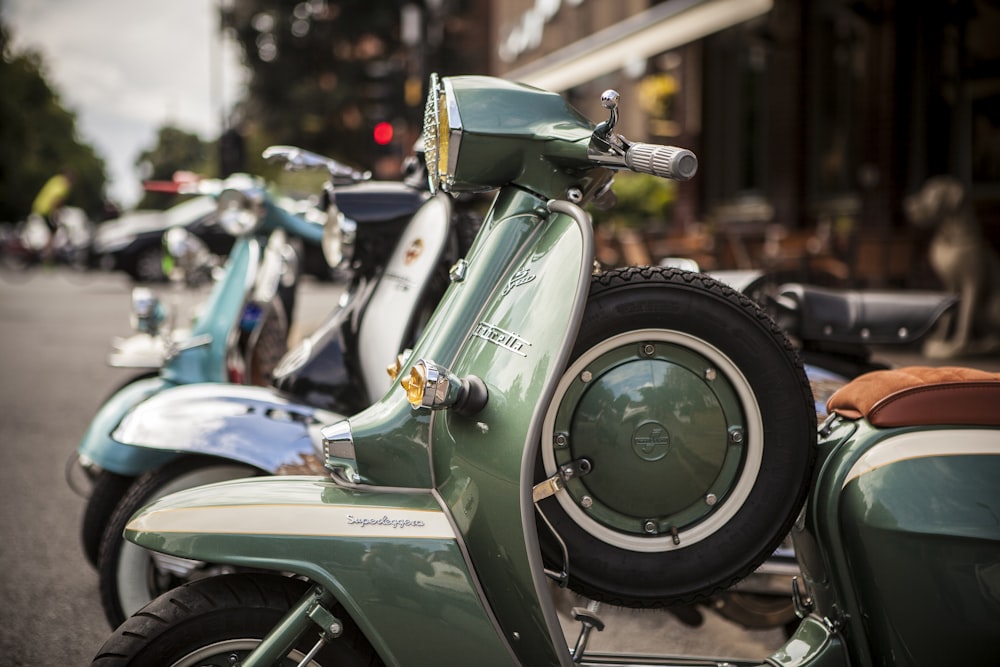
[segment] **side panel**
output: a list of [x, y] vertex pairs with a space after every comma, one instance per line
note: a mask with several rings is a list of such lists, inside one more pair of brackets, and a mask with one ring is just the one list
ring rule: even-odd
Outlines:
[[324, 474], [320, 427], [342, 419], [343, 415], [291, 402], [270, 388], [242, 386], [224, 383], [200, 383], [167, 389], [138, 405], [125, 416], [111, 436], [124, 446], [151, 451], [166, 451], [208, 455], [246, 463], [273, 474]]
[[1000, 605], [1000, 430], [944, 430], [899, 432], [872, 445], [851, 468], [844, 483], [840, 505], [840, 525], [847, 562], [873, 656], [897, 656], [897, 664], [926, 665], [957, 664], [967, 666], [996, 664]]
[[440, 194], [426, 201], [406, 226], [363, 313], [358, 335], [358, 348], [363, 378], [370, 397], [381, 397], [392, 384], [385, 368], [392, 363], [404, 344], [404, 337], [425, 293], [426, 284], [437, 267], [450, 236], [451, 201], [444, 195]]
[[478, 597], [449, 519], [430, 492], [414, 494], [367, 492], [344, 489], [321, 477], [272, 477], [222, 483], [170, 495], [138, 513], [126, 527], [126, 536], [137, 544], [180, 556], [236, 565], [295, 573], [317, 582], [334, 594], [388, 665], [497, 666], [514, 664]]

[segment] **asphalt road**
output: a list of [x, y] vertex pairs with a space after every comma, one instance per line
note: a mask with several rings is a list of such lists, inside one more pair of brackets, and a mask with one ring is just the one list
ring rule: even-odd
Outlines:
[[[82, 556], [78, 530], [85, 501], [68, 486], [63, 472], [78, 441], [100, 404], [134, 373], [105, 365], [111, 337], [129, 334], [128, 305], [131, 282], [116, 274], [78, 274], [56, 270], [23, 275], [0, 274], [0, 442], [4, 459], [0, 471], [0, 667], [88, 664], [110, 631], [101, 612], [95, 572]], [[656, 647], [678, 655], [689, 651], [736, 657], [764, 656], [781, 642], [778, 632], [743, 632], [708, 611], [701, 629], [692, 630], [670, 614], [603, 611], [610, 628], [592, 639], [592, 648], [624, 648], [635, 651]], [[299, 302], [300, 328], [309, 332], [334, 306], [339, 286], [306, 281]], [[897, 355], [895, 359], [906, 364], [920, 359]], [[995, 359], [978, 365], [1000, 370]]]

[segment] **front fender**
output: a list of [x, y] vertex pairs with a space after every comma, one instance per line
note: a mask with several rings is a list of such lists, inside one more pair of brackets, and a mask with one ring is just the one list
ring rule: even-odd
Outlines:
[[128, 476], [136, 476], [150, 469], [161, 466], [176, 457], [176, 453], [130, 447], [115, 441], [110, 435], [122, 418], [130, 409], [161, 391], [174, 385], [161, 377], [157, 376], [132, 382], [124, 386], [103, 404], [89, 425], [77, 448], [80, 458], [111, 472]]
[[272, 388], [235, 385], [224, 383], [201, 383], [170, 388], [137, 405], [126, 414], [112, 434], [113, 438], [124, 446], [142, 449], [207, 455], [242, 462], [273, 474], [324, 474], [320, 427], [342, 419], [343, 415], [292, 402]]
[[297, 574], [316, 582], [335, 596], [388, 665], [413, 664], [500, 666], [517, 664], [500, 637], [462, 554], [455, 528], [433, 492], [404, 493], [340, 488], [327, 477], [272, 477], [236, 480], [186, 490], [159, 499], [136, 514], [126, 526], [125, 537], [143, 547], [185, 558]]

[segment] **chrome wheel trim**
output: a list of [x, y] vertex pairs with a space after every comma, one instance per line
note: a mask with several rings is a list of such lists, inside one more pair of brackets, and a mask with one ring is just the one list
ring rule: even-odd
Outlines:
[[[233, 664], [229, 657], [236, 655], [239, 661], [260, 644], [261, 639], [231, 639], [218, 642], [199, 648], [176, 661], [169, 667], [228, 667]], [[285, 657], [294, 661], [297, 666], [306, 655], [294, 649]], [[310, 659], [306, 667], [318, 667], [318, 663]], [[223, 659], [217, 663], [207, 662], [215, 658]]]

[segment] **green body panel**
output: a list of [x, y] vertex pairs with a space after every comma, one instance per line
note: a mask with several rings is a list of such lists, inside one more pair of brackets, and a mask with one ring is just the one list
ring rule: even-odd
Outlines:
[[[559, 628], [552, 612], [523, 602], [536, 596], [535, 587], [544, 585], [536, 551], [530, 479], [546, 396], [550, 395], [576, 332], [589, 283], [592, 242], [589, 226], [583, 231], [569, 216], [553, 215], [544, 220], [539, 215], [510, 212], [537, 209], [544, 203], [516, 191], [505, 191], [495, 205], [469, 258], [468, 277], [450, 288], [409, 359], [429, 358], [452, 369], [460, 378], [473, 373], [485, 381], [490, 395], [486, 408], [474, 417], [412, 410], [397, 382], [376, 405], [350, 418], [358, 469], [369, 484], [421, 488], [431, 482], [439, 488], [466, 538], [473, 566], [499, 619], [506, 619], [505, 633], [522, 662], [533, 665], [558, 662], [552, 628]], [[499, 554], [500, 544], [517, 547]]]
[[[545, 202], [516, 190], [504, 190], [487, 216], [479, 236], [468, 257], [469, 271], [466, 280], [450, 285], [410, 357], [410, 362], [425, 358], [449, 367], [477, 323], [481, 310], [509, 269], [525, 251], [542, 225], [541, 212]], [[434, 470], [431, 465], [429, 413], [413, 411], [397, 379], [383, 397], [370, 407], [350, 418], [358, 470], [364, 481], [371, 484], [398, 487], [429, 488], [435, 485], [434, 474], [447, 474], [448, 466]], [[409, 370], [407, 366], [399, 375], [404, 378]]]
[[309, 578], [333, 594], [356, 622], [388, 665], [512, 665], [513, 661], [483, 605], [453, 529], [434, 494], [371, 492], [343, 489], [324, 477], [276, 477], [228, 482], [177, 493], [156, 502], [135, 517], [126, 529], [126, 537], [144, 547], [182, 556], [247, 567], [290, 572]]
[[[963, 452], [958, 449], [977, 429], [954, 427], [952, 432], [911, 428], [875, 429], [866, 422], [845, 422], [820, 443], [820, 459], [803, 522], [793, 534], [796, 550], [818, 614], [833, 619], [847, 639], [854, 662], [873, 665], [875, 655], [894, 665], [995, 664], [995, 643], [1000, 620], [1000, 521], [1000, 442], [993, 432], [982, 432], [982, 440], [995, 449], [992, 453]], [[942, 638], [961, 638], [957, 643]], [[885, 455], [893, 450], [903, 454]]]
[[540, 233], [540, 237], [510, 267], [485, 305], [452, 368], [459, 377], [475, 375], [484, 380], [490, 392], [486, 409], [471, 418], [449, 411], [436, 412], [432, 420], [435, 464], [439, 469], [440, 490], [465, 538], [479, 580], [514, 651], [523, 665], [556, 664], [569, 654], [556, 644], [565, 644], [552, 610], [526, 600], [549, 601], [538, 552], [531, 492], [544, 408], [553, 392], [576, 334], [589, 283], [590, 229], [582, 230], [569, 216], [553, 215]]

